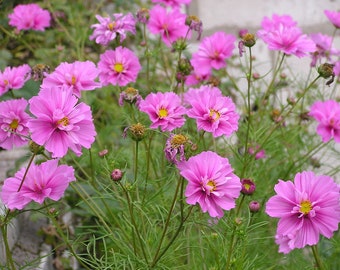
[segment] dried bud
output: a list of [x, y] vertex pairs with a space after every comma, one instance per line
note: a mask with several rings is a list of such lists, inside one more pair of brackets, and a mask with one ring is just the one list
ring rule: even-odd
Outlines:
[[34, 66], [33, 66], [31, 70], [31, 76], [34, 81], [42, 81], [50, 71], [50, 67], [48, 65], [42, 64], [38, 64]]
[[198, 34], [197, 40], [200, 40], [202, 32], [203, 32], [203, 26], [202, 22], [198, 17], [193, 15], [190, 15], [186, 17], [186, 19], [185, 24], [189, 26], [190, 30], [196, 31]]
[[243, 35], [242, 39], [244, 46], [249, 47], [251, 47], [255, 45], [256, 43], [255, 36], [253, 35], [255, 34], [247, 33]]
[[257, 201], [251, 201], [249, 204], [249, 208], [250, 212], [255, 213], [259, 211], [261, 206], [259, 202]]
[[332, 64], [326, 63], [321, 65], [320, 65], [318, 69], [318, 72], [321, 77], [327, 79], [330, 77], [333, 77], [333, 79], [335, 75], [333, 69], [334, 65]]
[[211, 76], [208, 81], [207, 83], [212, 86], [218, 87], [219, 86], [221, 82], [219, 78], [214, 76]]
[[99, 157], [103, 157], [108, 154], [108, 150], [106, 149], [104, 149], [98, 153]]
[[123, 172], [119, 169], [114, 169], [111, 174], [111, 179], [114, 181], [119, 181], [121, 180], [123, 176]]
[[242, 179], [241, 182], [242, 187], [241, 192], [242, 194], [247, 195], [251, 195], [255, 192], [256, 186], [254, 182], [250, 179]]
[[139, 91], [136, 89], [132, 87], [127, 87], [125, 90], [120, 93], [119, 101], [119, 105], [122, 106], [123, 106], [124, 102], [125, 101], [131, 104], [137, 103], [136, 104], [137, 107], [142, 98], [139, 94]]
[[123, 136], [124, 137], [126, 137], [127, 133], [134, 141], [141, 141], [146, 135], [146, 130], [145, 126], [140, 123], [138, 123], [133, 125], [132, 125], [124, 129]]
[[29, 147], [30, 151], [36, 155], [42, 154], [44, 151], [44, 147], [40, 145], [39, 145], [33, 141], [31, 140], [29, 143]]
[[150, 16], [149, 14], [149, 10], [145, 8], [141, 8], [137, 13], [136, 15], [137, 19], [137, 21], [143, 24], [146, 24], [148, 21]]
[[178, 73], [179, 71], [182, 75], [186, 76], [190, 74], [193, 69], [192, 64], [191, 66], [190, 60], [189, 60], [186, 58], [181, 58], [178, 62], [178, 67], [177, 65]]

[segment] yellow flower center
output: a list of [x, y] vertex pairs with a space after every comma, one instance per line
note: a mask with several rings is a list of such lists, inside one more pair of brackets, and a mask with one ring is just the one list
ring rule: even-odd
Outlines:
[[177, 148], [181, 145], [184, 145], [187, 141], [187, 137], [181, 134], [178, 134], [174, 135], [174, 136], [171, 141], [171, 145], [173, 148]]
[[312, 209], [312, 203], [308, 200], [304, 201], [303, 200], [300, 204], [300, 212], [304, 214], [305, 215], [307, 215]]
[[214, 181], [213, 180], [209, 180], [207, 184], [208, 187], [209, 185], [210, 189], [211, 187], [210, 192], [212, 192], [216, 190], [216, 185]]
[[115, 28], [116, 24], [116, 22], [112, 22], [107, 25], [107, 26], [110, 31], [111, 31]]
[[16, 119], [14, 119], [9, 125], [10, 129], [12, 130], [16, 130], [19, 124], [18, 120]]
[[123, 72], [124, 70], [123, 64], [121, 63], [115, 63], [113, 68], [114, 70], [115, 71], [119, 73]]
[[210, 113], [209, 114], [210, 118], [214, 121], [217, 121], [220, 117], [220, 113], [217, 111], [213, 109], [210, 109]]
[[56, 124], [66, 126], [69, 124], [69, 119], [66, 117], [64, 117], [56, 122], [58, 123]]
[[164, 117], [168, 116], [168, 112], [167, 109], [163, 108], [162, 108], [158, 111], [158, 116], [161, 118], [166, 118]]
[[71, 84], [74, 85], [76, 84], [76, 77], [73, 75], [71, 79]]
[[8, 80], [4, 80], [5, 87], [6, 86], [10, 83], [9, 82]]
[[244, 183], [243, 186], [245, 190], [246, 188], [247, 192], [250, 188], [250, 184]]

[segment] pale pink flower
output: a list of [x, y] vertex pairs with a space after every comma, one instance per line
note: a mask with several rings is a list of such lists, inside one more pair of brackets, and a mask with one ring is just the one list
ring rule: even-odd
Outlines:
[[160, 92], [155, 93], [150, 93], [145, 99], [140, 101], [139, 106], [139, 110], [148, 114], [151, 121], [152, 121], [151, 128], [156, 128], [160, 127], [162, 131], [171, 131], [182, 126], [185, 121], [184, 114], [186, 113], [186, 109], [181, 105], [181, 100], [178, 95], [172, 92], [166, 92], [164, 93]]
[[305, 171], [295, 175], [294, 182], [279, 180], [274, 189], [277, 195], [270, 198], [266, 205], [266, 213], [272, 217], [279, 218], [277, 233], [277, 241], [281, 246], [281, 250], [286, 253], [295, 248], [302, 248], [308, 245], [314, 245], [318, 243], [320, 234], [327, 238], [331, 238], [334, 231], [338, 230], [338, 225], [340, 221], [340, 190], [338, 186], [331, 177], [324, 175], [317, 176], [312, 172]]
[[235, 199], [239, 197], [241, 189], [240, 179], [233, 172], [233, 170], [227, 158], [223, 158], [214, 152], [208, 151], [199, 154], [188, 159], [188, 161], [180, 162], [177, 165], [180, 173], [188, 182], [185, 193], [187, 203], [192, 205], [199, 204], [203, 212], [208, 212], [211, 217], [221, 218], [224, 214], [223, 210], [229, 210], [235, 207]]
[[324, 13], [332, 24], [337, 28], [340, 28], [340, 11], [336, 11], [324, 10]]
[[130, 50], [126, 48], [120, 46], [113, 50], [108, 50], [100, 55], [100, 60], [98, 63], [98, 68], [100, 71], [99, 76], [101, 83], [105, 86], [111, 84], [113, 85], [124, 86], [131, 82], [135, 82], [137, 78], [138, 74], [141, 69], [141, 66], [138, 57]]
[[334, 64], [333, 71], [335, 75], [335, 76], [339, 76], [340, 74], [340, 61], [338, 61]]
[[30, 74], [31, 68], [26, 64], [16, 67], [6, 67], [2, 73], [0, 70], [0, 96], [2, 95], [10, 90], [15, 90], [19, 89], [23, 87], [26, 81], [30, 79]]
[[193, 70], [187, 77], [186, 75], [185, 81], [185, 85], [190, 86], [192, 86], [206, 82], [211, 78], [211, 74], [210, 70], [209, 72], [205, 74], [201, 74], [195, 70]]
[[17, 30], [28, 30], [45, 31], [45, 27], [46, 28], [50, 26], [51, 16], [49, 11], [43, 9], [38, 5], [34, 3], [30, 4], [26, 4], [18, 5], [14, 8], [13, 13], [8, 15], [9, 21], [9, 25], [16, 27]]
[[70, 182], [75, 181], [74, 170], [72, 166], [62, 165], [58, 166], [58, 159], [52, 159], [38, 165], [32, 164], [30, 167], [23, 182], [23, 180], [26, 168], [23, 168], [16, 173], [14, 177], [7, 178], [4, 183], [1, 193], [1, 198], [6, 207], [11, 210], [16, 209], [21, 210], [29, 203], [32, 201], [42, 204], [46, 198], [56, 201], [62, 197]]
[[313, 104], [310, 109], [309, 116], [312, 116], [318, 123], [317, 129], [317, 133], [321, 136], [323, 142], [326, 142], [333, 138], [336, 142], [340, 142], [340, 104], [333, 100], [329, 100], [327, 101], [318, 101]]
[[150, 17], [147, 26], [151, 33], [156, 34], [160, 34], [163, 41], [168, 47], [174, 42], [180, 38], [183, 38], [187, 36], [189, 32], [189, 26], [185, 25], [186, 15], [182, 13], [177, 9], [169, 10], [159, 5], [155, 5], [149, 12]]
[[181, 4], [189, 5], [191, 1], [192, 0], [152, 0], [152, 3], [161, 3], [167, 5], [165, 6], [169, 6], [173, 8], [177, 8], [181, 6]]
[[236, 111], [236, 107], [231, 98], [227, 97], [221, 95], [220, 91], [217, 91], [216, 88], [204, 87], [205, 91], [202, 91], [203, 87], [197, 91], [190, 92], [190, 98], [186, 97], [185, 96], [185, 100], [188, 101], [191, 107], [187, 112], [187, 115], [192, 118], [196, 119], [197, 127], [198, 130], [203, 130], [209, 132], [211, 132], [214, 137], [218, 137], [224, 135], [229, 136], [238, 129], [238, 122], [239, 116]]
[[29, 128], [28, 130], [27, 124], [30, 118], [30, 117], [25, 111], [28, 104], [26, 100], [22, 98], [22, 99], [9, 100], [0, 102], [0, 147], [7, 149], [11, 149], [16, 146], [22, 146], [28, 143]]
[[311, 54], [312, 59], [311, 66], [315, 67], [318, 61], [320, 64], [326, 61], [327, 62], [331, 61], [331, 56], [339, 55], [340, 51], [336, 49], [332, 46], [332, 37], [321, 33], [310, 34], [311, 39], [312, 39], [316, 46], [316, 51]]
[[255, 153], [255, 158], [256, 160], [266, 158], [266, 154], [264, 149], [259, 149], [259, 147], [261, 146], [257, 145], [254, 147], [249, 147], [248, 152], [250, 153], [248, 154], [254, 155]]
[[210, 36], [204, 38], [200, 44], [197, 52], [192, 55], [191, 63], [194, 68], [195, 72], [199, 74], [209, 74], [213, 68], [217, 70], [226, 67], [226, 60], [232, 56], [235, 46], [236, 36], [219, 31]]
[[100, 15], [96, 15], [96, 17], [99, 22], [98, 24], [94, 24], [90, 27], [95, 29], [89, 39], [91, 40], [95, 39], [95, 42], [105, 46], [109, 44], [109, 42], [119, 37], [119, 42], [122, 43], [126, 38], [127, 32], [134, 34], [136, 34], [135, 26], [136, 22], [132, 14], [128, 12], [125, 16], [121, 13], [113, 13], [114, 20], [110, 17], [101, 17]]
[[286, 15], [280, 16], [274, 14], [270, 20], [267, 16], [264, 18], [261, 24], [263, 28], [257, 32], [257, 36], [261, 38], [268, 46], [270, 50], [280, 51], [288, 55], [294, 55], [298, 57], [302, 57], [308, 55], [308, 53], [316, 51], [316, 47], [314, 42], [312, 40], [302, 33], [301, 29], [297, 27], [295, 23], [290, 16]]
[[73, 90], [73, 94], [79, 98], [81, 97], [81, 91], [86, 91], [93, 90], [101, 86], [101, 84], [95, 81], [99, 74], [99, 70], [98, 70], [93, 62], [89, 61], [82, 62], [80, 61], [76, 61], [72, 63], [68, 63], [64, 62], [57, 66], [54, 72], [46, 76], [42, 83], [41, 88], [48, 88], [56, 86], [60, 88], [67, 86]]
[[69, 148], [78, 156], [80, 156], [82, 147], [89, 149], [94, 141], [96, 134], [91, 112], [90, 107], [84, 103], [77, 104], [78, 100], [72, 93], [72, 89], [68, 88], [50, 87], [52, 88], [45, 88], [40, 90], [39, 95], [34, 97], [29, 100], [30, 108], [31, 113], [37, 118], [29, 121], [28, 126], [31, 132], [31, 137], [33, 141], [39, 145], [43, 145], [47, 151], [51, 152], [53, 158], [65, 156]]

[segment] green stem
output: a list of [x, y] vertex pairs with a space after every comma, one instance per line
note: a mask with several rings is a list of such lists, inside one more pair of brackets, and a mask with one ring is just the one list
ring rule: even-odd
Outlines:
[[27, 174], [30, 167], [36, 155], [37, 154], [33, 154], [29, 161], [28, 165], [26, 169], [22, 180], [21, 181], [20, 185], [17, 191], [18, 192], [20, 191], [22, 187]]
[[138, 183], [137, 179], [138, 171], [138, 159], [139, 147], [139, 143], [140, 142], [136, 141], [135, 146], [135, 160], [134, 164], [135, 162], [134, 173], [134, 183], [136, 186], [136, 191], [137, 201], [139, 201], [139, 196]]
[[16, 267], [15, 267], [11, 251], [9, 246], [8, 239], [7, 231], [8, 227], [8, 224], [3, 224], [3, 226], [1, 226], [1, 230], [5, 247], [6, 256], [7, 266], [9, 266], [11, 270], [16, 270]]
[[325, 267], [324, 267], [320, 257], [317, 249], [317, 245], [312, 245], [314, 246], [311, 246], [314, 258], [315, 258], [316, 267], [320, 270], [326, 270]]

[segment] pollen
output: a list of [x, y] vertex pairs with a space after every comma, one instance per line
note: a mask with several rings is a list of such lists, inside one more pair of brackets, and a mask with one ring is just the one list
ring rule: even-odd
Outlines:
[[213, 121], [217, 121], [220, 117], [220, 113], [216, 110], [212, 109], [210, 109], [209, 116]]
[[71, 84], [74, 85], [76, 84], [76, 77], [73, 75], [71, 79]]
[[16, 119], [12, 120], [12, 121], [9, 125], [10, 129], [12, 130], [16, 130], [19, 124], [18, 119]]
[[168, 115], [168, 110], [164, 108], [161, 108], [158, 112], [159, 119], [160, 117], [161, 119], [167, 117]]
[[206, 185], [211, 188], [210, 189], [209, 191], [212, 192], [216, 190], [216, 184], [213, 180], [209, 180]]
[[5, 87], [6, 86], [10, 83], [9, 82], [8, 80], [4, 80]]
[[181, 134], [178, 134], [174, 135], [171, 141], [171, 147], [174, 148], [178, 148], [180, 145], [184, 145], [187, 141], [189, 139], [185, 136]]
[[301, 213], [305, 215], [306, 215], [313, 209], [312, 204], [309, 200], [304, 200], [306, 201], [302, 201], [300, 204], [300, 213]]
[[69, 125], [69, 119], [67, 117], [64, 117], [56, 122], [58, 123], [56, 124], [65, 126]]
[[113, 30], [116, 26], [116, 22], [112, 22], [108, 24], [107, 27], [110, 31], [114, 31]]
[[120, 73], [124, 71], [124, 67], [122, 63], [115, 63], [113, 68], [115, 72], [116, 71], [118, 73]]

